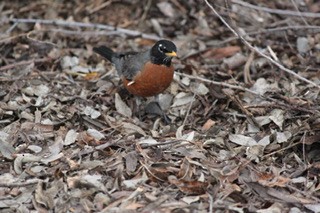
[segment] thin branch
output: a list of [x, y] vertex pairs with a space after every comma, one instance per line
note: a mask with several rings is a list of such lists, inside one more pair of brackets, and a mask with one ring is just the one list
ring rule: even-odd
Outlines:
[[248, 92], [255, 95], [260, 96], [260, 94], [256, 92], [241, 86], [233, 85], [223, 82], [219, 82], [211, 80], [197, 76], [187, 75], [189, 74], [180, 73], [176, 72], [175, 74], [181, 76], [196, 80], [197, 80], [211, 84], [219, 86], [227, 87], [233, 89], [235, 89]]
[[280, 27], [265, 29], [260, 30], [256, 32], [249, 32], [245, 34], [248, 35], [255, 35], [265, 33], [271, 33], [279, 31], [292, 30], [314, 30], [316, 34], [317, 33], [320, 31], [320, 26], [310, 25], [307, 26], [303, 25], [299, 25], [295, 26], [288, 26]]
[[68, 27], [69, 27], [92, 28], [101, 30], [114, 31], [116, 35], [117, 34], [124, 34], [130, 36], [137, 37], [141, 37], [147, 39], [153, 40], [157, 40], [162, 39], [158, 36], [149, 34], [142, 33], [138, 31], [131, 30], [122, 28], [118, 28], [113, 26], [101, 24], [88, 23], [78, 22], [72, 22], [61, 20], [56, 20], [36, 19], [23, 19], [13, 18], [8, 21], [15, 23], [32, 23], [32, 24], [36, 23], [48, 25], [52, 25]]
[[187, 120], [190, 114], [190, 112], [192, 108], [192, 106], [195, 100], [196, 94], [195, 92], [192, 99], [192, 100], [189, 105], [188, 110], [185, 116], [185, 118], [183, 122], [182, 126], [185, 126]]
[[313, 82], [299, 75], [293, 71], [285, 67], [284, 66], [273, 59], [256, 48], [251, 45], [247, 40], [245, 40], [243, 36], [242, 36], [226, 22], [226, 21], [213, 7], [208, 1], [209, 0], [204, 0], [208, 6], [213, 12], [228, 29], [237, 37], [250, 49], [254, 51], [260, 55], [261, 56], [269, 60], [269, 61], [280, 69], [288, 73], [305, 82], [311, 85], [320, 89], [320, 86]]
[[38, 184], [38, 183], [43, 180], [37, 179], [30, 179], [32, 180], [28, 180], [24, 182], [20, 182], [8, 183], [0, 183], [0, 187], [21, 187], [25, 186]]
[[0, 71], [4, 71], [10, 69], [12, 69], [19, 66], [24, 66], [28, 65], [32, 63], [42, 63], [47, 62], [53, 60], [50, 58], [40, 58], [38, 59], [33, 59], [25, 61], [21, 61], [16, 63], [10, 64], [0, 67]]
[[304, 18], [301, 14], [301, 12], [298, 7], [296, 2], [294, 1], [296, 0], [290, 0], [291, 2], [294, 6], [297, 12], [299, 13], [300, 17], [305, 24], [308, 25], [309, 25], [305, 18], [305, 16]]
[[[291, 16], [297, 16], [301, 17], [301, 16], [305, 17], [314, 18], [320, 18], [320, 13], [302, 12], [293, 11], [287, 10], [273, 9], [265, 7], [262, 7], [250, 4], [251, 3], [244, 2], [240, 0], [231, 0], [232, 3], [241, 5], [242, 6], [253, 9], [270, 13], [282, 15]], [[204, 1], [208, 2], [206, 0]]]

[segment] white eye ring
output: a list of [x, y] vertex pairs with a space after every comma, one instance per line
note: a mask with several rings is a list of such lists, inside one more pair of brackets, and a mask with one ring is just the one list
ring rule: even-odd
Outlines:
[[162, 44], [159, 44], [158, 49], [160, 52], [164, 52], [165, 48], [164, 49]]

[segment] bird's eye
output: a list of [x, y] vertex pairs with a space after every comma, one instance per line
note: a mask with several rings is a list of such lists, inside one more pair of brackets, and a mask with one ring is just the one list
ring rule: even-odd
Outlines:
[[166, 53], [167, 51], [167, 50], [164, 46], [160, 45], [159, 44], [158, 50], [161, 52]]

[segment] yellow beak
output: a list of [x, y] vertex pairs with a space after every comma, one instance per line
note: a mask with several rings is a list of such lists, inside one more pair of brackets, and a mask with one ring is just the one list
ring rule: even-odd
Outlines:
[[172, 52], [166, 53], [165, 52], [166, 56], [173, 57], [177, 57], [177, 53], [173, 51]]

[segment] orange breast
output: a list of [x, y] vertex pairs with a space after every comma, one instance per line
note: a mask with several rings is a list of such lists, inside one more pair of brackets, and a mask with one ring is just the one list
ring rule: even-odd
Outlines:
[[164, 65], [160, 65], [152, 64], [149, 62], [144, 66], [143, 71], [140, 72], [134, 77], [133, 82], [128, 81], [127, 79], [123, 79], [123, 82], [126, 89], [131, 93], [138, 96], [145, 97], [153, 96], [158, 94], [162, 92], [167, 88], [168, 88], [173, 79], [174, 70], [173, 66], [168, 67]]

